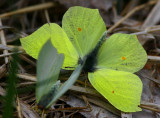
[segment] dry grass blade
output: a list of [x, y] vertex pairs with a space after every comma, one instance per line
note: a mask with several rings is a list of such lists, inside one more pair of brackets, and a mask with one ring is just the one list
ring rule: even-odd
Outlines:
[[150, 33], [153, 33], [157, 31], [160, 31], [160, 26], [159, 25], [154, 27], [149, 27], [147, 28], [143, 31], [132, 33], [130, 34], [135, 35], [142, 35]]
[[28, 35], [25, 33], [20, 31], [13, 27], [7, 26], [0, 26], [0, 30], [5, 30], [6, 29], [11, 31], [16, 34], [17, 34], [21, 37], [26, 37]]
[[25, 74], [17, 74], [17, 77], [22, 78], [22, 79], [31, 81], [36, 82], [37, 80], [35, 76], [33, 76]]
[[22, 46], [10, 45], [7, 45], [7, 47], [14, 49], [12, 48], [16, 48], [20, 51], [24, 51], [24, 48], [23, 50]]
[[17, 107], [18, 116], [19, 118], [23, 118], [21, 110], [20, 102], [18, 96], [17, 98], [17, 104], [16, 109]]
[[12, 56], [11, 55], [18, 53], [24, 53], [21, 51], [19, 51], [15, 53], [8, 53], [0, 55], [0, 59], [2, 57]]
[[159, 64], [160, 62], [160, 57], [158, 56], [148, 56], [148, 62], [150, 62]]
[[40, 118], [40, 117], [35, 111], [30, 108], [30, 106], [24, 103], [20, 100], [19, 100], [22, 113], [22, 115], [26, 118]]
[[0, 18], [8, 17], [14, 15], [25, 13], [26, 13], [39, 10], [46, 9], [53, 7], [55, 4], [54, 2], [47, 2], [49, 3], [45, 3], [41, 4], [28, 7], [16, 10], [17, 11], [14, 11], [6, 13], [0, 15]]
[[[4, 36], [4, 31], [2, 30], [0, 31], [1, 41], [4, 46], [8, 45], [6, 43], [5, 34]], [[3, 58], [5, 59], [5, 64], [9, 63], [8, 62], [8, 57]], [[6, 55], [9, 53], [7, 52], [9, 51], [5, 50], [2, 52]], [[0, 26], [2, 26], [2, 23], [0, 18]]]
[[139, 76], [144, 78], [147, 79], [151, 80], [151, 81], [155, 82], [155, 83], [160, 85], [160, 81], [156, 79], [155, 79], [151, 76], [146, 75], [146, 73], [139, 71], [141, 72], [137, 72], [137, 76], [138, 74]]
[[5, 89], [3, 89], [0, 85], [0, 94], [1, 96], [5, 96], [6, 92]]
[[32, 65], [36, 67], [36, 63], [25, 56], [24, 55], [20, 55], [21, 58]]
[[118, 110], [110, 104], [109, 103], [105, 101], [105, 103], [103, 100], [99, 99], [96, 98], [96, 99], [92, 97], [91, 99], [91, 97], [87, 97], [87, 99], [89, 102], [101, 107], [119, 116], [120, 116], [120, 111]]
[[70, 91], [75, 92], [80, 94], [84, 94], [88, 96], [92, 96], [101, 97], [102, 99], [102, 95], [99, 94], [96, 90], [82, 87], [76, 86], [73, 85], [70, 89]]
[[112, 31], [117, 27], [124, 21], [132, 15], [137, 11], [143, 9], [145, 7], [156, 4], [158, 2], [156, 1], [151, 1], [145, 4], [143, 4], [141, 5], [136, 7], [127, 14], [115, 24], [110, 28], [109, 27], [108, 32], [111, 32]]
[[155, 112], [159, 112], [160, 114], [160, 107], [157, 103], [157, 106], [156, 104], [152, 105], [148, 104], [141, 104], [140, 106], [141, 108], [149, 110]]
[[10, 50], [11, 52], [12, 48], [10, 48], [4, 45], [0, 44], [0, 50]]
[[156, 4], [148, 16], [144, 22], [145, 23], [141, 26], [144, 27], [152, 26], [156, 24], [160, 21], [160, 0], [158, 0], [157, 4]]
[[4, 74], [5, 75], [7, 71], [6, 64], [3, 64], [0, 68], [0, 80], [3, 76], [4, 78]]

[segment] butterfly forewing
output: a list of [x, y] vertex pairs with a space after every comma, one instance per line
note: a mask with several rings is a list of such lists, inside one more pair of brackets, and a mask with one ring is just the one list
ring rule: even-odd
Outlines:
[[96, 45], [99, 39], [104, 32], [105, 32], [106, 28], [104, 22], [101, 17], [97, 9], [92, 9], [81, 7], [75, 6], [77, 7], [72, 7], [64, 14], [62, 22], [62, 27], [65, 31], [70, 40], [78, 52], [78, 53], [80, 56], [82, 58], [90, 52]]
[[141, 69], [142, 69], [145, 64], [147, 60], [147, 55], [145, 51], [139, 42], [136, 36], [136, 35], [123, 34], [117, 33], [118, 34], [114, 34], [107, 39], [101, 47], [98, 54], [97, 59], [98, 61], [97, 68], [105, 68], [117, 70], [124, 71], [132, 72], [132, 73], [136, 72]]

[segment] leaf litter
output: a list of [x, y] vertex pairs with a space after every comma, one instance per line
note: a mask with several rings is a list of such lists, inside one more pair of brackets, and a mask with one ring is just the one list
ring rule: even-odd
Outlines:
[[[95, 117], [99, 118], [108, 117], [124, 117], [131, 118], [129, 117], [138, 118], [152, 118], [159, 117], [160, 107], [160, 96], [159, 92], [160, 88], [160, 65], [159, 67], [160, 59], [160, 45], [159, 41], [160, 37], [160, 20], [159, 15], [160, 11], [159, 7], [160, 2], [157, 0], [153, 0], [146, 1], [140, 0], [137, 2], [133, 0], [129, 2], [122, 0], [117, 0], [117, 2], [113, 0], [91, 0], [87, 1], [71, 0], [53, 0], [52, 2], [48, 2], [43, 0], [39, 2], [38, 0], [32, 1], [30, 0], [26, 1], [22, 0], [21, 2], [14, 0], [11, 2], [4, 1], [0, 1], [1, 9], [0, 13], [1, 25], [0, 32], [1, 30], [1, 45], [0, 47], [1, 55], [7, 54], [6, 56], [2, 56], [0, 59], [1, 66], [0, 69], [1, 74], [0, 75], [1, 80], [0, 85], [0, 95], [4, 96], [6, 92], [6, 78], [8, 74], [8, 65], [10, 62], [10, 58], [12, 54], [12, 49], [16, 47], [21, 49], [20, 56], [21, 61], [18, 65], [18, 71], [17, 75], [18, 79], [17, 87], [18, 97], [19, 98], [15, 100], [20, 104], [14, 104], [15, 109], [14, 112], [14, 117], [23, 117], [27, 118], [36, 117], [79, 117], [86, 118]], [[51, 22], [55, 22], [61, 25], [61, 19], [66, 10], [70, 7], [76, 5], [83, 6], [93, 8], [98, 8], [106, 24], [107, 28], [111, 34], [117, 32], [133, 34], [137, 35], [139, 40], [146, 50], [148, 55], [149, 60], [143, 69], [136, 74], [142, 79], [143, 85], [143, 90], [141, 103], [140, 107], [143, 108], [143, 111], [129, 114], [122, 113], [109, 104], [103, 105], [107, 101], [93, 89], [89, 92], [84, 90], [87, 90], [87, 86], [90, 86], [89, 82], [85, 81], [86, 75], [82, 73], [79, 80], [75, 84], [65, 95], [68, 99], [64, 99], [63, 100], [64, 96], [54, 104], [53, 103], [52, 107], [44, 112], [39, 111], [36, 109], [35, 94], [35, 88], [34, 88], [36, 79], [35, 74], [36, 76], [36, 61], [32, 58], [25, 54], [20, 45], [18, 37], [22, 37], [22, 35], [30, 34], [48, 21], [47, 19], [49, 18]], [[61, 81], [63, 81], [69, 77], [70, 71], [66, 71], [62, 70], [60, 77]], [[86, 96], [86, 99], [89, 103], [93, 111], [88, 111], [87, 105], [82, 96]], [[4, 102], [2, 98], [0, 101], [1, 105], [1, 114], [3, 110], [2, 106]], [[36, 6], [40, 4], [42, 5], [42, 7]], [[61, 109], [60, 111], [56, 111], [56, 109]], [[71, 108], [69, 109], [65, 111], [65, 108]], [[32, 9], [28, 8], [33, 5]], [[82, 112], [82, 107], [84, 108]], [[83, 92], [79, 92], [83, 90]]]

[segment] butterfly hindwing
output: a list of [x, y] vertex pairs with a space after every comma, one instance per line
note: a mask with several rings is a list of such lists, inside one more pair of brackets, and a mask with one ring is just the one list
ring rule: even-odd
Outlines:
[[137, 106], [141, 104], [140, 103], [142, 88], [142, 83], [138, 76], [128, 72], [119, 71], [107, 69], [99, 69], [93, 73], [89, 73], [88, 78], [89, 76], [89, 80], [95, 89], [99, 92], [113, 105], [118, 109], [125, 112], [132, 112], [141, 111], [141, 109]]
[[136, 35], [123, 34], [117, 33], [118, 34], [114, 34], [107, 39], [101, 47], [98, 54], [98, 61], [97, 68], [107, 68], [116, 70], [132, 72], [132, 73], [136, 72], [142, 68], [144, 68], [143, 67], [147, 60], [147, 55], [145, 51], [139, 42], [136, 36]]
[[85, 56], [87, 54], [94, 48], [102, 34], [105, 32], [106, 28], [103, 20], [99, 13], [98, 9], [91, 9], [78, 6], [74, 7], [72, 7], [64, 14], [62, 22], [62, 27], [65, 31], [70, 40], [78, 52], [78, 53], [80, 56], [81, 57]]
[[[54, 23], [49, 23], [51, 24], [46, 24], [41, 27], [36, 31], [30, 35], [24, 38], [21, 38], [20, 40], [23, 47], [28, 54], [36, 59], [37, 59], [40, 51], [42, 47], [49, 38], [51, 39], [52, 43], [53, 44], [56, 49], [57, 47], [58, 53], [63, 53], [65, 56], [64, 65], [63, 63], [63, 68], [67, 69], [72, 70], [77, 66], [78, 59], [79, 57], [77, 52], [68, 38], [66, 34], [62, 28], [58, 25]], [[72, 68], [68, 68], [69, 67], [73, 67]], [[68, 67], [66, 68], [64, 67]]]

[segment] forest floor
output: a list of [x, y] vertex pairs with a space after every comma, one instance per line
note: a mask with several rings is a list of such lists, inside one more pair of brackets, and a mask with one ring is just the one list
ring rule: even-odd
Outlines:
[[[13, 116], [21, 118], [69, 118], [116, 118], [120, 117], [125, 118], [159, 118], [160, 116], [160, 53], [160, 0], [83, 0], [14, 0], [0, 0], [0, 37], [1, 41], [0, 48], [1, 53], [0, 56], [0, 104], [0, 117], [3, 117], [3, 113], [6, 112], [4, 108], [5, 101], [9, 99], [4, 99], [7, 91], [7, 79], [10, 71], [9, 67], [12, 56], [14, 53], [12, 49], [16, 47], [19, 49], [18, 55], [19, 53], [20, 60], [18, 63], [18, 68], [16, 88], [16, 95], [13, 106]], [[86, 90], [86, 86], [91, 86], [87, 80], [86, 82], [87, 76], [82, 73], [80, 77], [67, 93], [63, 96], [47, 110], [38, 110], [35, 95], [36, 73], [36, 60], [26, 54], [21, 46], [19, 39], [32, 33], [44, 24], [52, 22], [62, 25], [62, 20], [63, 14], [72, 6], [82, 6], [90, 8], [95, 8], [99, 9], [101, 15], [106, 25], [109, 34], [119, 33], [136, 34], [139, 40], [139, 41], [146, 51], [148, 56], [148, 61], [143, 69], [136, 73], [141, 79], [143, 83], [143, 90], [141, 98], [141, 104], [142, 112], [126, 113], [121, 112], [106, 101], [97, 97], [91, 97], [92, 92]], [[68, 78], [72, 71], [62, 71], [60, 77], [61, 81], [64, 82]]]

